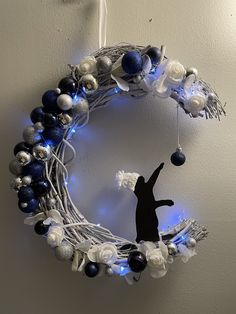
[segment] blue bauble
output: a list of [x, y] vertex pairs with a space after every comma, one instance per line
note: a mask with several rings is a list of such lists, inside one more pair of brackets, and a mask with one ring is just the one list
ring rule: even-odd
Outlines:
[[91, 278], [95, 277], [99, 272], [99, 265], [97, 263], [93, 262], [88, 262], [86, 265], [84, 270], [86, 275]]
[[152, 64], [156, 64], [160, 61], [161, 57], [161, 50], [159, 48], [155, 47], [151, 47], [151, 49], [150, 47], [146, 53], [150, 58], [152, 63]]
[[32, 152], [32, 146], [28, 144], [25, 142], [21, 142], [17, 144], [16, 144], [14, 148], [14, 154], [15, 156], [18, 152], [23, 151], [30, 153]]
[[60, 127], [55, 127], [53, 128], [45, 128], [45, 129], [42, 134], [42, 136], [47, 144], [54, 147], [61, 143], [61, 142], [63, 139], [64, 134], [64, 130]]
[[172, 154], [170, 160], [171, 158], [171, 163], [176, 166], [180, 166], [184, 164], [186, 160], [186, 158], [184, 154], [179, 150], [175, 150], [177, 151]]
[[45, 179], [42, 179], [38, 181], [32, 183], [31, 186], [35, 194], [35, 195], [39, 197], [44, 196], [50, 192], [51, 186], [49, 181]]
[[45, 113], [43, 121], [43, 125], [46, 127], [50, 127], [48, 128], [54, 127], [58, 125], [58, 120], [57, 116], [52, 114], [53, 113]]
[[42, 97], [42, 103], [45, 108], [47, 112], [58, 112], [57, 101], [58, 95], [59, 95], [57, 91], [53, 90], [49, 90], [45, 92]]
[[122, 59], [122, 67], [125, 72], [132, 75], [136, 74], [142, 70], [142, 63], [143, 65], [141, 54], [138, 52], [134, 50], [135, 51], [130, 51], [125, 54]]
[[44, 168], [44, 164], [43, 162], [38, 160], [35, 160], [24, 166], [22, 170], [23, 176], [31, 176], [33, 180], [35, 180], [39, 179], [43, 176]]
[[35, 232], [39, 235], [43, 235], [47, 233], [48, 231], [50, 226], [48, 225], [43, 224], [43, 220], [39, 220], [35, 225], [34, 228]]
[[43, 110], [43, 107], [37, 107], [34, 109], [33, 110], [30, 115], [31, 120], [33, 123], [42, 122], [43, 122], [44, 116], [45, 114]]
[[37, 210], [39, 205], [39, 200], [35, 198], [33, 198], [27, 201], [28, 202], [23, 202], [19, 200], [18, 205], [20, 210], [25, 213], [31, 213]]
[[128, 264], [130, 268], [133, 272], [142, 272], [145, 268], [147, 264], [147, 261], [145, 256], [142, 252], [136, 251], [134, 251], [130, 253], [128, 257]]
[[34, 198], [35, 194], [33, 189], [31, 187], [27, 186], [22, 186], [24, 187], [21, 187], [18, 193], [18, 197], [21, 203], [22, 202], [26, 202], [31, 199]]
[[58, 87], [61, 91], [62, 94], [68, 94], [72, 96], [76, 94], [77, 89], [78, 85], [76, 81], [73, 78], [69, 77], [63, 77], [65, 78], [61, 79], [58, 85]]

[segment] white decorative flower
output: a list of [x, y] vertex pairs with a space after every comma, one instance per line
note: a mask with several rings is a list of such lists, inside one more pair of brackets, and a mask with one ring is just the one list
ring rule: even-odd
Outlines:
[[172, 84], [177, 85], [181, 83], [186, 73], [186, 71], [183, 65], [177, 61], [175, 60], [171, 60], [173, 61], [168, 62], [167, 66], [165, 70], [166, 79]]
[[87, 254], [90, 261], [110, 265], [114, 264], [117, 259], [117, 249], [115, 245], [111, 243], [104, 243], [100, 245], [95, 245], [89, 249], [88, 253]]
[[122, 188], [120, 187], [131, 189], [133, 191], [134, 191], [137, 180], [140, 175], [137, 173], [124, 172], [123, 170], [116, 172], [116, 181], [119, 188]]
[[181, 258], [184, 263], [187, 263], [191, 257], [195, 256], [197, 254], [195, 250], [195, 249], [191, 248], [193, 249], [188, 248], [184, 245], [183, 244], [179, 244], [178, 246], [178, 250], [180, 254]]
[[64, 238], [64, 229], [62, 227], [55, 225], [50, 227], [48, 232], [47, 235], [47, 243], [53, 248], [54, 248], [60, 245], [62, 242]]
[[165, 262], [166, 262], [164, 258], [160, 249], [158, 248], [155, 249], [151, 251], [147, 252], [146, 256], [147, 260], [148, 266], [153, 267], [154, 267], [165, 270]]
[[193, 95], [187, 98], [185, 102], [184, 103], [184, 108], [189, 112], [194, 115], [198, 115], [199, 112], [205, 107], [206, 101], [206, 96], [202, 94], [198, 93], [198, 94]]
[[83, 59], [82, 60], [79, 65], [76, 66], [76, 69], [79, 75], [91, 74], [96, 72], [96, 65], [97, 61], [96, 61], [95, 57], [91, 56], [89, 56]]

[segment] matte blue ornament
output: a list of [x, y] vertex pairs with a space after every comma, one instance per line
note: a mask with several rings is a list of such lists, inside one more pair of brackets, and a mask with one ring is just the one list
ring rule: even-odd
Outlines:
[[172, 154], [170, 160], [171, 158], [171, 163], [176, 166], [180, 166], [184, 164], [186, 160], [186, 158], [184, 154], [183, 154], [181, 149], [177, 149], [176, 152], [175, 152]]
[[141, 55], [138, 51], [133, 50], [128, 52], [123, 56], [121, 64], [122, 64], [122, 67], [125, 72], [132, 75], [136, 74], [142, 70], [142, 65], [143, 63]]
[[25, 142], [21, 142], [17, 144], [16, 144], [14, 148], [14, 154], [15, 156], [18, 152], [23, 151], [30, 153], [32, 152], [32, 146], [28, 144]]
[[21, 203], [22, 202], [26, 202], [31, 199], [35, 197], [35, 195], [34, 191], [31, 187], [27, 186], [22, 186], [24, 187], [21, 187], [18, 193], [18, 197]]
[[34, 228], [35, 232], [39, 235], [43, 235], [47, 233], [49, 229], [50, 225], [47, 225], [43, 224], [43, 220], [39, 220], [35, 225]]
[[61, 143], [61, 142], [63, 139], [64, 134], [64, 130], [60, 127], [55, 127], [53, 128], [47, 128], [43, 131], [42, 136], [46, 143], [49, 145], [54, 147]]
[[145, 255], [142, 252], [136, 251], [129, 253], [128, 262], [128, 264], [130, 268], [133, 272], [141, 272], [146, 268], [147, 262]]
[[45, 108], [46, 111], [49, 112], [58, 112], [57, 101], [58, 95], [59, 95], [57, 91], [53, 90], [49, 90], [45, 92], [42, 97], [42, 103]]
[[61, 91], [62, 94], [68, 94], [72, 96], [76, 94], [78, 86], [77, 82], [72, 78], [70, 77], [63, 77], [65, 78], [61, 79], [58, 85], [58, 87]]
[[45, 113], [43, 121], [42, 121], [44, 126], [47, 127], [52, 128], [50, 127], [54, 127], [58, 125], [58, 120], [57, 116], [52, 114], [53, 113]]
[[35, 198], [33, 198], [31, 199], [26, 202], [21, 202], [19, 199], [18, 206], [19, 208], [22, 212], [27, 213], [32, 213], [36, 211], [38, 209], [39, 205], [39, 200]]
[[97, 263], [93, 262], [88, 262], [86, 265], [84, 270], [86, 275], [91, 278], [95, 277], [99, 272], [99, 265]]
[[39, 179], [43, 176], [44, 168], [44, 163], [41, 161], [35, 160], [24, 166], [22, 170], [23, 176], [30, 176], [35, 180]]
[[155, 47], [151, 47], [151, 49], [150, 47], [146, 53], [150, 58], [152, 63], [152, 64], [156, 64], [160, 62], [161, 56], [161, 50], [159, 48]]
[[34, 109], [33, 110], [30, 115], [31, 120], [33, 123], [42, 122], [43, 122], [44, 116], [45, 114], [43, 110], [43, 107], [37, 107]]
[[35, 194], [35, 195], [39, 197], [44, 196], [50, 192], [51, 188], [50, 182], [49, 181], [45, 179], [42, 179], [38, 181], [32, 183], [31, 186]]

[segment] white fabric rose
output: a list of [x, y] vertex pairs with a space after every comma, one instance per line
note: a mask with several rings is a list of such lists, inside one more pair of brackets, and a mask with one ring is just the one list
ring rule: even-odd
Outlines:
[[165, 73], [167, 80], [172, 84], [177, 85], [181, 83], [186, 73], [186, 71], [183, 65], [177, 61], [173, 60], [168, 63], [166, 68]]
[[165, 269], [165, 262], [166, 262], [162, 254], [160, 249], [158, 248], [155, 249], [151, 251], [148, 251], [146, 255], [148, 266], [152, 267], [156, 267], [160, 269]]
[[137, 180], [140, 175], [137, 173], [124, 172], [123, 169], [122, 171], [118, 171], [116, 174], [116, 180], [118, 187], [118, 188], [122, 188], [120, 187], [131, 189], [133, 191], [134, 191]]
[[115, 245], [111, 243], [104, 243], [100, 245], [95, 245], [90, 248], [87, 254], [90, 261], [110, 265], [114, 264], [117, 259], [118, 254], [117, 253], [117, 249]]
[[206, 96], [202, 94], [198, 93], [200, 94], [193, 95], [186, 99], [186, 100], [184, 103], [184, 108], [189, 112], [195, 116], [196, 115], [202, 110], [203, 110], [206, 104]]
[[96, 65], [97, 61], [96, 61], [95, 57], [91, 56], [89, 56], [83, 59], [82, 60], [79, 65], [76, 66], [76, 69], [79, 75], [91, 74], [96, 72]]
[[178, 250], [180, 254], [180, 256], [183, 262], [186, 263], [190, 260], [189, 259], [197, 254], [195, 250], [196, 249], [191, 249], [186, 247], [185, 245], [181, 244], [178, 245]]
[[48, 233], [47, 234], [47, 243], [53, 248], [54, 248], [60, 245], [62, 242], [64, 238], [64, 229], [62, 227], [55, 225], [54, 226], [52, 225], [49, 229]]

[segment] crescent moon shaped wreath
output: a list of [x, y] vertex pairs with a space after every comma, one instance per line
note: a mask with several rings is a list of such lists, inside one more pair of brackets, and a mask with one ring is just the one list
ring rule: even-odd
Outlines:
[[[42, 106], [34, 109], [31, 114], [32, 125], [26, 127], [23, 132], [23, 142], [18, 143], [14, 149], [15, 158], [10, 162], [10, 171], [16, 176], [11, 185], [18, 194], [20, 210], [29, 215], [24, 219], [25, 224], [33, 225], [36, 233], [45, 237], [49, 246], [54, 249], [56, 257], [60, 260], [71, 260], [72, 270], [83, 272], [89, 277], [103, 274], [124, 276], [129, 284], [138, 280], [142, 271], [147, 267], [152, 277], [157, 278], [164, 276], [173, 260], [179, 256], [186, 263], [195, 253], [196, 244], [207, 236], [207, 230], [193, 219], [186, 219], [164, 232], [158, 232], [158, 220], [154, 209], [164, 205], [171, 206], [175, 203], [171, 200], [155, 200], [152, 189], [164, 164], [160, 165], [147, 180], [137, 173], [119, 171], [116, 176], [119, 187], [131, 188], [137, 197], [136, 219], [137, 235], [136, 241], [132, 242], [112, 234], [110, 230], [98, 224], [91, 223], [73, 203], [67, 187], [69, 174], [66, 166], [74, 159], [75, 151], [71, 143], [72, 134], [88, 123], [90, 113], [96, 109], [106, 106], [112, 98], [120, 94], [128, 94], [134, 97], [140, 97], [152, 93], [155, 97], [172, 98], [177, 101], [177, 108], [181, 108], [190, 117], [220, 118], [225, 112], [220, 100], [212, 88], [199, 77], [195, 68], [186, 68], [179, 62], [165, 57], [165, 47], [158, 48], [150, 46], [145, 47], [127, 44], [121, 44], [116, 46], [101, 48], [92, 55], [83, 59], [78, 65], [69, 65], [70, 74], [59, 81], [58, 88], [46, 91], [42, 97]], [[184, 163], [185, 157], [179, 144], [176, 151], [171, 157], [172, 164], [179, 166]], [[72, 157], [68, 160], [66, 150], [71, 152]]]

